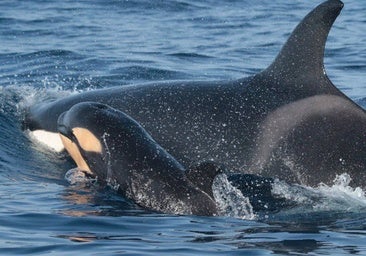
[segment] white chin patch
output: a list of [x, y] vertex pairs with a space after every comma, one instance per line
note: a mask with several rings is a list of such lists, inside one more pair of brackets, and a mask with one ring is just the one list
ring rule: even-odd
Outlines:
[[29, 134], [32, 140], [34, 140], [47, 147], [57, 152], [60, 152], [64, 150], [64, 146], [58, 133], [51, 132], [42, 130], [36, 130], [34, 131], [30, 131]]

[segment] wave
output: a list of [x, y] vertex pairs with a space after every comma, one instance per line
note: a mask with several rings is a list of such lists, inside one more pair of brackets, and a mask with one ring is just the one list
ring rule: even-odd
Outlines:
[[[0, 54], [4, 64], [0, 68], [0, 85], [5, 86], [13, 85], [22, 86], [33, 86], [39, 88], [60, 87], [64, 90], [88, 90], [92, 89], [123, 85], [122, 84], [162, 80], [183, 80], [191, 77], [187, 73], [174, 69], [161, 68], [154, 60], [149, 61], [137, 59], [130, 60], [118, 59], [107, 57], [93, 57], [72, 51], [60, 49], [37, 51], [29, 53], [18, 53]], [[171, 61], [176, 63], [176, 58]]]
[[27, 86], [46, 87], [48, 86], [46, 79], [58, 79], [58, 82], [66, 87], [73, 82], [68, 80], [82, 76], [80, 70], [82, 66], [78, 66], [78, 62], [88, 57], [70, 51], [62, 50], [46, 50], [44, 51], [37, 51], [29, 53], [19, 53], [1, 54], [0, 56], [3, 60], [3, 64], [0, 68], [0, 82], [1, 86], [15, 85], [20, 86], [29, 85]]
[[44, 50], [25, 53], [20, 53], [22, 52], [16, 53], [6, 53], [0, 54], [1, 58], [9, 59], [8, 62], [11, 58], [12, 59], [16, 60], [18, 64], [22, 61], [35, 61], [40, 58], [51, 57], [67, 57], [72, 58], [83, 57], [83, 55], [78, 54], [75, 52], [67, 50], [61, 49], [53, 49], [51, 50]]
[[118, 11], [125, 12], [126, 8], [130, 11], [136, 11], [141, 12], [141, 10], [155, 12], [159, 12], [163, 11], [169, 13], [193, 11], [206, 7], [206, 4], [192, 1], [165, 1], [167, 2], [145, 0], [139, 1], [135, 0], [125, 1], [116, 1], [112, 0], [110, 1], [104, 1], [101, 5], [102, 8], [113, 8]]
[[178, 52], [176, 53], [167, 54], [170, 56], [179, 58], [184, 59], [205, 59], [214, 58], [212, 57], [207, 55], [191, 52], [192, 53]]

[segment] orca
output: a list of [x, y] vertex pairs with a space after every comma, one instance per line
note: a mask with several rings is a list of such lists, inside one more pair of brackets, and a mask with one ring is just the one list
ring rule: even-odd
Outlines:
[[24, 128], [35, 132], [42, 131], [57, 134], [57, 120], [61, 114], [77, 103], [88, 101], [103, 103], [129, 115], [145, 128], [158, 143], [180, 163], [186, 166], [190, 166], [197, 162], [212, 161], [222, 164], [229, 169], [245, 173], [259, 174], [307, 185], [316, 185], [320, 182], [331, 183], [335, 176], [344, 172], [350, 173], [353, 179], [352, 185], [365, 187], [366, 153], [366, 115], [364, 110], [352, 101], [333, 85], [326, 74], [323, 61], [325, 45], [328, 33], [344, 5], [340, 0], [328, 0], [316, 7], [296, 27], [271, 65], [257, 75], [230, 81], [181, 81], [161, 82], [115, 87], [85, 92], [50, 102], [41, 103], [29, 108], [24, 119]]
[[[104, 185], [108, 183], [113, 186], [126, 197], [134, 201], [145, 208], [166, 213], [204, 215], [218, 215], [218, 209], [212, 195], [212, 189], [207, 186], [207, 193], [201, 189], [211, 183], [219, 170], [213, 172], [211, 182], [208, 181], [208, 177], [206, 173], [204, 185], [195, 185], [191, 180], [196, 180], [200, 184], [200, 180], [191, 175], [193, 179], [189, 180], [185, 172], [185, 168], [168, 153], [134, 120], [124, 113], [103, 104], [92, 102], [84, 102], [75, 105], [69, 110], [60, 115], [58, 119], [58, 128], [63, 144], [79, 168], [91, 176], [96, 176], [98, 181]], [[199, 173], [197, 169], [190, 173]]]

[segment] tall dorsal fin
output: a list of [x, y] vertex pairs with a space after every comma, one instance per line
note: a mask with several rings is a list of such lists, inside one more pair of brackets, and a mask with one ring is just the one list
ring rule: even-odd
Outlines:
[[324, 50], [328, 34], [335, 20], [343, 7], [343, 3], [338, 0], [328, 0], [318, 6], [305, 17], [295, 29], [272, 64], [265, 70], [257, 75], [257, 78], [269, 80], [268, 77], [271, 77], [267, 86], [282, 86], [281, 91], [288, 91], [299, 90], [306, 94], [317, 94], [326, 93], [339, 94], [339, 92], [334, 86], [328, 78], [325, 72], [324, 65]]
[[208, 161], [209, 162], [204, 162], [190, 168], [186, 170], [186, 175], [187, 177], [194, 185], [207, 194], [212, 198], [213, 198], [212, 186], [214, 180], [217, 175], [223, 172], [222, 168], [216, 164], [212, 162]]

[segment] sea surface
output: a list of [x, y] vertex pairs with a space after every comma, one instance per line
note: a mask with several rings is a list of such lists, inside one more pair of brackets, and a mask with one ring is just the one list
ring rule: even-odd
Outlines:
[[[300, 206], [269, 214], [230, 214], [218, 217], [176, 216], [147, 211], [116, 194], [112, 189], [99, 187], [89, 182], [72, 184], [65, 178], [65, 173], [74, 166], [64, 155], [51, 152], [31, 139], [21, 128], [24, 109], [32, 104], [84, 91], [129, 84], [161, 80], [203, 80], [234, 79], [254, 74], [269, 65], [294, 27], [314, 7], [319, 4], [320, 0], [237, 0], [225, 1], [203, 0], [83, 0], [79, 1], [67, 0], [1, 0], [0, 5], [0, 255], [319, 255], [366, 254], [366, 195], [362, 189], [349, 187], [347, 174], [337, 179], [333, 186], [320, 185], [313, 188], [287, 187], [280, 183], [276, 188], [278, 193], [298, 201]], [[327, 73], [335, 85], [362, 107], [366, 108], [366, 1], [345, 0], [345, 6], [330, 33], [326, 47], [325, 62]]]

